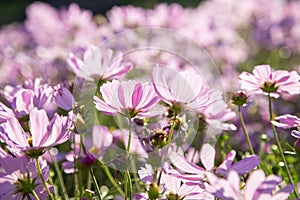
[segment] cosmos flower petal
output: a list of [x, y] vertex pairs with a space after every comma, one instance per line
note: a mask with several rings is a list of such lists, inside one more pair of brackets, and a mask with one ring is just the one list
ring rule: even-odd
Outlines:
[[214, 147], [207, 143], [203, 145], [201, 150], [200, 155], [201, 162], [206, 169], [208, 170], [212, 170], [214, 168], [214, 164], [215, 154], [216, 153]]
[[254, 155], [252, 155], [242, 160], [237, 162], [231, 166], [230, 170], [234, 170], [238, 172], [239, 175], [242, 175], [247, 173], [254, 169], [260, 162], [258, 156]]
[[37, 147], [41, 146], [41, 141], [42, 141], [44, 137], [48, 137], [47, 128], [48, 124], [49, 126], [49, 121], [46, 113], [45, 110], [39, 110], [36, 108], [35, 108], [30, 112], [29, 116], [30, 120], [30, 129], [32, 137], [32, 143], [33, 147]]

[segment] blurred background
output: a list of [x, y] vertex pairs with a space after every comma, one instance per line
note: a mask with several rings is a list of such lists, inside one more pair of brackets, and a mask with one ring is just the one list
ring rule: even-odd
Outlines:
[[[64, 6], [68, 6], [71, 2], [76, 2], [81, 8], [91, 10], [95, 14], [104, 14], [114, 6], [117, 5], [126, 5], [130, 4], [136, 6], [147, 8], [153, 8], [154, 5], [162, 2], [171, 3], [178, 3], [185, 7], [195, 7], [202, 1], [200, 0], [143, 0], [145, 1], [137, 0], [111, 0], [107, 1], [103, 0], [77, 0], [73, 1], [69, 0], [45, 0], [40, 2], [45, 2], [57, 8]], [[25, 18], [25, 12], [27, 5], [28, 5], [34, 2], [34, 0], [0, 0], [0, 26], [16, 21], [23, 21]]]

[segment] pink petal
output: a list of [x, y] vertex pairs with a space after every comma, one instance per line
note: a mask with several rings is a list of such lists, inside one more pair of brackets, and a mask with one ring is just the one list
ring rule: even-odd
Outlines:
[[30, 130], [32, 137], [32, 143], [33, 147], [40, 147], [42, 139], [46, 136], [47, 138], [47, 127], [49, 124], [48, 116], [47, 115], [45, 110], [39, 110], [36, 108], [35, 108], [29, 113], [30, 125]]
[[206, 170], [188, 161], [183, 157], [177, 153], [174, 152], [173, 151], [169, 157], [172, 163], [173, 164], [179, 169], [185, 172], [193, 174], [204, 174]]
[[222, 163], [218, 168], [216, 171], [216, 173], [221, 175], [223, 176], [227, 175], [228, 171], [230, 168], [231, 167], [236, 155], [236, 151], [232, 150], [226, 157]]
[[216, 154], [214, 147], [208, 143], [203, 145], [200, 153], [200, 158], [201, 162], [206, 169], [207, 170], [213, 170], [214, 166], [215, 152]]
[[104, 113], [109, 115], [116, 114], [119, 110], [115, 108], [112, 107], [96, 96], [93, 97], [96, 109]]
[[242, 175], [247, 173], [255, 168], [260, 162], [258, 156], [254, 155], [251, 156], [246, 158], [242, 160], [237, 162], [231, 166], [230, 170], [234, 170], [234, 171], [238, 172], [239, 175]]
[[265, 178], [265, 175], [263, 171], [261, 170], [257, 170], [253, 172], [248, 179], [245, 188], [245, 195], [247, 200], [253, 200], [253, 198], [254, 194], [258, 187], [262, 182]]
[[264, 82], [268, 80], [270, 80], [271, 76], [270, 78], [271, 72], [272, 74], [271, 67], [268, 65], [257, 65], [259, 66], [255, 66], [253, 70], [253, 75], [259, 80], [260, 80]]

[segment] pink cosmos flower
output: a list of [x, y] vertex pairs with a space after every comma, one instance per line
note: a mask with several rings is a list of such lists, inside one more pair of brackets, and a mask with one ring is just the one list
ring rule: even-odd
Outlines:
[[[1, 186], [0, 195], [0, 199], [12, 199], [21, 200], [26, 198], [31, 199], [35, 199], [31, 192], [34, 191], [40, 199], [46, 199], [47, 195], [41, 179], [36, 169], [36, 163], [31, 159], [25, 156], [19, 157], [14, 158], [7, 155], [4, 157], [0, 156], [0, 164], [1, 168], [0, 177], [0, 188]], [[47, 181], [49, 174], [49, 168], [46, 162], [41, 160], [40, 163], [41, 170], [45, 180]]]
[[[207, 192], [198, 184], [193, 183], [180, 178], [180, 173], [168, 164], [167, 163], [162, 171], [161, 181], [158, 189], [161, 195], [158, 199], [162, 200], [165, 199], [200, 199], [198, 200], [214, 199], [212, 195]], [[138, 173], [142, 181], [148, 185], [153, 182], [153, 175], [154, 171], [150, 165], [146, 164], [145, 167], [141, 167]], [[149, 199], [147, 194], [140, 193], [135, 195], [136, 199]]]
[[81, 146], [81, 140], [79, 135], [78, 134], [74, 135], [75, 139], [75, 144], [73, 145], [71, 150], [65, 156], [66, 161], [62, 163], [62, 167], [65, 173], [67, 174], [74, 173], [75, 171], [74, 162], [76, 157], [76, 160], [81, 167], [90, 167], [94, 164], [97, 159], [100, 160], [103, 158], [105, 151], [112, 143], [113, 138], [112, 134], [108, 129], [107, 127], [103, 126], [94, 126], [91, 135], [85, 136], [82, 141], [86, 150], [87, 151], [82, 151]]
[[185, 158], [174, 152], [173, 151], [170, 157], [173, 164], [179, 169], [185, 172], [192, 174], [193, 175], [182, 175], [186, 178], [192, 180], [202, 180], [205, 176], [206, 172], [209, 171], [214, 173], [219, 176], [227, 177], [228, 173], [232, 170], [236, 171], [239, 175], [245, 174], [254, 169], [259, 163], [258, 156], [254, 155], [248, 157], [244, 159], [233, 164], [236, 155], [236, 151], [232, 150], [226, 157], [224, 161], [222, 162], [220, 166], [215, 169], [214, 161], [216, 153], [214, 147], [209, 144], [203, 144], [200, 154], [200, 159], [202, 164], [204, 168], [196, 165], [186, 160]]
[[231, 123], [227, 123], [227, 122], [236, 118], [236, 113], [229, 109], [227, 104], [226, 103], [222, 98], [222, 94], [220, 92], [216, 91], [212, 91], [212, 93], [209, 101], [206, 106], [202, 107], [197, 111], [202, 114], [204, 118], [204, 119], [208, 124], [213, 126], [216, 128], [224, 130], [236, 130], [236, 126], [235, 125]]
[[[36, 42], [42, 46], [46, 46], [48, 50], [50, 47], [54, 47], [57, 49], [70, 49], [70, 47], [86, 47], [92, 43], [101, 40], [96, 40], [97, 32], [97, 25], [93, 19], [93, 15], [91, 11], [87, 10], [82, 10], [76, 3], [71, 3], [68, 7], [61, 10], [58, 10], [48, 4], [41, 2], [35, 2], [28, 6], [26, 10], [27, 20], [26, 18], [25, 24], [26, 28]], [[48, 22], [46, 25], [44, 22], [46, 19]], [[64, 51], [63, 54], [66, 52], [68, 51]]]
[[201, 109], [209, 103], [210, 97], [210, 92], [208, 88], [204, 85], [203, 78], [195, 70], [189, 69], [185, 71], [178, 72], [177, 71], [175, 75], [174, 72], [167, 68], [162, 68], [158, 66], [153, 67], [152, 78], [154, 85], [155, 91], [162, 100], [171, 105], [179, 106], [183, 106], [190, 109]]
[[83, 60], [76, 57], [71, 53], [68, 60], [67, 60], [70, 66], [77, 76], [83, 78], [87, 80], [93, 81], [95, 78], [98, 82], [99, 79], [106, 80], [111, 80], [119, 77], [123, 75], [128, 72], [132, 68], [131, 64], [127, 63], [123, 63], [122, 58], [123, 60], [123, 55], [119, 52], [115, 53], [110, 49], [102, 50], [98, 47], [92, 45], [84, 54]]
[[106, 126], [94, 126], [90, 137], [85, 137], [83, 142], [84, 142], [85, 147], [89, 153], [95, 157], [95, 158], [100, 159], [103, 157], [105, 149], [106, 149], [111, 145], [113, 140], [113, 136]]
[[241, 89], [259, 94], [269, 94], [273, 97], [278, 98], [280, 93], [284, 93], [292, 95], [299, 94], [300, 92], [300, 87], [299, 82], [300, 78], [299, 74], [295, 71], [290, 72], [283, 70], [272, 71], [271, 67], [268, 65], [259, 65], [254, 67], [253, 74], [247, 72], [243, 72], [240, 76]]
[[153, 107], [159, 100], [155, 92], [152, 84], [138, 82], [133, 80], [125, 81], [120, 82], [116, 80], [112, 80], [114, 81], [106, 83], [100, 87], [100, 91], [103, 97], [103, 100], [96, 96], [94, 96], [94, 102], [96, 106], [96, 109], [104, 113], [109, 115], [113, 115], [117, 113], [124, 114], [122, 115], [133, 117], [137, 115], [140, 117], [152, 116], [157, 114], [157, 112], [153, 112]]
[[272, 121], [273, 124], [278, 127], [281, 128], [287, 129], [288, 128], [298, 128], [298, 132], [297, 130], [293, 130], [291, 134], [293, 136], [297, 138], [300, 138], [300, 129], [299, 131], [300, 125], [300, 118], [299, 118], [296, 116], [288, 114], [284, 115], [278, 116], [274, 119], [277, 121]]
[[183, 198], [188, 200], [188, 199], [192, 200], [196, 199], [201, 200], [212, 200], [214, 199], [212, 195], [208, 194], [205, 190], [198, 185], [193, 184], [180, 179], [178, 176], [181, 174], [170, 166], [169, 166], [164, 170], [166, 171], [163, 175], [161, 179], [161, 184], [163, 187], [165, 192], [164, 193], [164, 197], [166, 197], [166, 199], [173, 199], [173, 198], [177, 199], [181, 199]]
[[53, 88], [47, 84], [43, 83], [42, 82], [42, 78], [37, 78], [33, 80], [27, 80], [23, 85], [19, 85], [15, 87], [7, 86], [5, 87], [4, 94], [5, 98], [11, 103], [11, 106], [15, 113], [18, 118], [27, 114], [35, 107], [39, 108], [37, 109], [42, 109], [46, 107], [51, 102], [53, 93]]
[[62, 143], [66, 141], [71, 137], [73, 125], [70, 116], [60, 116], [56, 113], [50, 122], [47, 116], [46, 111], [35, 108], [29, 113], [29, 120], [30, 133], [24, 131], [24, 130], [16, 118], [12, 118], [5, 122], [0, 125], [0, 138], [9, 145], [10, 148], [14, 148], [19, 150], [30, 156], [35, 157], [40, 155], [48, 148]]
[[115, 6], [108, 12], [107, 16], [110, 23], [109, 23], [112, 28], [113, 29], [117, 32], [121, 32], [125, 29], [130, 29], [134, 28], [141, 27], [146, 24], [146, 12], [144, 9], [132, 6], [133, 5], [126, 5], [128, 6], [123, 6], [121, 7]]
[[208, 184], [206, 184], [205, 189], [216, 197], [221, 199], [240, 200], [280, 200], [287, 199], [290, 194], [293, 190], [293, 186], [289, 185], [278, 191], [277, 188], [282, 179], [279, 177], [274, 175], [270, 175], [266, 177], [262, 170], [257, 170], [251, 174], [246, 183], [245, 187], [242, 190], [241, 187], [240, 178], [236, 171], [230, 171], [227, 179], [218, 178], [218, 177], [211, 173], [208, 173], [207, 176]]

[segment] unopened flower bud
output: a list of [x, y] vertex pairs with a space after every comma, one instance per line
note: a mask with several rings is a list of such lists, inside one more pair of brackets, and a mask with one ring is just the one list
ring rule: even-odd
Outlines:
[[242, 106], [246, 104], [247, 102], [248, 97], [244, 92], [240, 91], [233, 93], [232, 99], [232, 103], [238, 106]]

